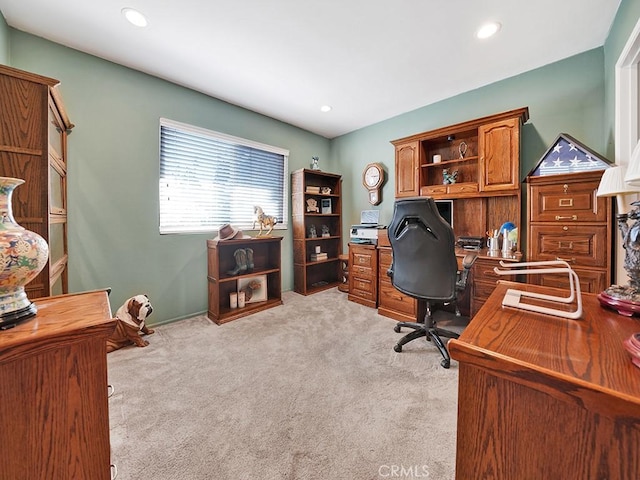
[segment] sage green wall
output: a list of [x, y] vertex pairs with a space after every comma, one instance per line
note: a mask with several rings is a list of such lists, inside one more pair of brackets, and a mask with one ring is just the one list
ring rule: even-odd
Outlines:
[[[77, 125], [70, 138], [69, 187], [71, 286], [73, 291], [113, 286], [112, 303], [115, 309], [129, 294], [147, 292], [156, 305], [155, 322], [177, 319], [206, 309], [206, 264], [204, 242], [210, 235], [184, 235], [160, 236], [157, 230], [158, 120], [160, 116], [291, 149], [290, 170], [306, 167], [311, 156], [320, 155], [323, 169], [343, 175], [344, 232], [359, 219], [361, 209], [380, 208], [382, 224], [390, 222], [394, 193], [394, 152], [389, 140], [527, 105], [532, 119], [523, 127], [521, 179], [532, 168], [559, 133], [570, 134], [601, 154], [612, 156], [613, 106], [613, 66], [640, 13], [638, 0], [623, 0], [611, 33], [605, 46], [416, 110], [329, 141], [299, 129], [172, 84], [9, 28], [9, 54], [12, 66], [60, 79], [62, 94], [73, 122]], [[388, 173], [380, 207], [370, 207], [361, 183], [361, 171], [368, 162], [383, 162]], [[283, 289], [292, 289], [291, 235], [287, 230], [283, 244]], [[0, 17], [0, 63], [2, 59], [2, 21]]]
[[[599, 153], [604, 152], [603, 117], [604, 105], [603, 48], [599, 48], [436, 103], [337, 138], [332, 143], [332, 157], [336, 159], [342, 170], [345, 196], [344, 205], [345, 226], [358, 222], [361, 209], [380, 208], [381, 223], [388, 224], [392, 216], [395, 186], [394, 165], [394, 148], [389, 141], [428, 130], [525, 106], [529, 106], [530, 120], [522, 129], [521, 180], [534, 167], [559, 133], [567, 133]], [[362, 170], [368, 162], [380, 162], [384, 164], [388, 179], [383, 188], [383, 203], [376, 208], [367, 203], [366, 192], [361, 183]]]
[[[114, 312], [129, 296], [147, 292], [155, 308], [151, 324], [184, 317], [207, 309], [206, 240], [214, 235], [159, 235], [158, 230], [159, 118], [164, 117], [283, 148], [290, 149], [289, 170], [308, 167], [312, 156], [320, 156], [322, 169], [335, 170], [329, 158], [329, 140], [289, 125], [176, 85], [16, 30], [11, 28], [11, 50], [12, 66], [61, 80], [62, 94], [70, 119], [76, 125], [69, 138], [68, 189], [70, 273], [70, 289], [74, 292], [112, 286], [111, 302]], [[292, 242], [290, 230], [276, 232], [284, 237], [282, 248], [283, 290], [293, 289]]]
[[0, 64], [8, 65], [10, 64], [9, 53], [9, 28], [2, 13], [0, 11]]
[[605, 58], [604, 75], [605, 73], [605, 132], [607, 144], [607, 153], [610, 159], [614, 159], [615, 137], [615, 66], [635, 26], [640, 18], [640, 1], [636, 0], [622, 0], [617, 13], [610, 32], [604, 46]]

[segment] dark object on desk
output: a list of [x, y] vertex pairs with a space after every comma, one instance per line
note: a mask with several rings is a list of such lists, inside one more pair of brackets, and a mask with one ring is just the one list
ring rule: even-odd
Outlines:
[[458, 238], [457, 245], [463, 248], [470, 248], [479, 249], [483, 248], [485, 243], [484, 241], [484, 237], [468, 236], [462, 236]]
[[[401, 199], [395, 202], [393, 217], [388, 229], [388, 233], [393, 255], [393, 261], [388, 273], [395, 288], [404, 293], [418, 299], [426, 300], [426, 309], [424, 323], [410, 322], [399, 322], [394, 329], [398, 334], [403, 326], [414, 330], [402, 338], [393, 349], [400, 353], [403, 345], [417, 338], [425, 337], [429, 341], [433, 341], [440, 351], [443, 357], [441, 364], [445, 369], [450, 367], [450, 358], [446, 346], [440, 337], [458, 338], [458, 333], [438, 328], [432, 316], [432, 305], [455, 303], [459, 292], [465, 290], [468, 273], [476, 258], [475, 254], [466, 255], [463, 261], [463, 270], [459, 272], [455, 252], [455, 238], [452, 228], [442, 219], [432, 198], [426, 197]], [[457, 307], [455, 315], [459, 315]]]

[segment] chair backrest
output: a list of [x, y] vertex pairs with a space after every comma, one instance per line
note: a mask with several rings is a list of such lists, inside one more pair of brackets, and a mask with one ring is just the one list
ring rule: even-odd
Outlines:
[[429, 197], [399, 199], [395, 202], [393, 216], [388, 229], [389, 240], [392, 248], [393, 258], [391, 269], [391, 280], [395, 288], [413, 297], [430, 300], [450, 301], [456, 299], [456, 282], [458, 274], [458, 268], [455, 252], [455, 238], [451, 226], [445, 222], [439, 214], [434, 200]]

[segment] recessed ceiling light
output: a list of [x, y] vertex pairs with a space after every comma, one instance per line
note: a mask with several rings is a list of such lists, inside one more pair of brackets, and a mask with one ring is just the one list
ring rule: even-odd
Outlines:
[[328, 112], [332, 110], [332, 107], [328, 105], [324, 105], [320, 107], [320, 110], [323, 112]]
[[148, 25], [148, 21], [144, 15], [138, 11], [132, 8], [127, 7], [122, 9], [121, 12], [130, 23], [136, 26], [141, 27], [145, 27]]
[[482, 26], [477, 32], [477, 38], [484, 39], [488, 38], [492, 36], [500, 30], [501, 24], [497, 22], [491, 22]]

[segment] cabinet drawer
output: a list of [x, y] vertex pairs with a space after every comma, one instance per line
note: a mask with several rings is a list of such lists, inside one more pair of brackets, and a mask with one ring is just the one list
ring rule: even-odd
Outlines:
[[373, 269], [369, 267], [353, 266], [351, 269], [351, 275], [365, 277], [372, 277], [373, 275]]
[[[610, 286], [606, 271], [590, 270], [575, 268], [574, 270], [578, 276], [580, 285], [581, 292], [586, 293], [599, 293]], [[541, 285], [569, 290], [569, 282], [568, 275], [564, 274], [550, 274], [548, 275], [539, 275], [531, 277], [530, 282]]]
[[472, 193], [476, 193], [479, 191], [479, 187], [478, 183], [468, 182], [470, 183], [461, 183], [451, 184], [447, 186], [447, 193], [452, 194]]
[[421, 187], [420, 192], [421, 196], [439, 195], [446, 194], [458, 194], [479, 193], [479, 188], [478, 183], [468, 182], [466, 183], [459, 183], [444, 185], [430, 185]]
[[353, 267], [366, 267], [370, 269], [373, 267], [373, 258], [371, 252], [361, 253], [357, 251], [354, 251], [352, 257], [352, 263]]
[[363, 299], [368, 300], [375, 303], [376, 299], [374, 293], [370, 291], [366, 290], [355, 289], [351, 291], [351, 296], [356, 297]]
[[[494, 268], [501, 265], [496, 261], [488, 260], [478, 258], [475, 262], [472, 268], [473, 276], [473, 283], [475, 284], [477, 279], [485, 280], [490, 282], [493, 281], [497, 281], [501, 276], [495, 273]], [[502, 276], [503, 280], [507, 277]], [[512, 278], [508, 278], [506, 279], [512, 280]]]
[[352, 289], [355, 291], [359, 291], [366, 292], [371, 295], [375, 292], [375, 287], [374, 283], [371, 278], [366, 278], [354, 277], [352, 280]]
[[599, 182], [590, 181], [582, 183], [572, 183], [548, 185], [532, 185], [530, 190], [531, 200], [530, 221], [568, 222], [574, 221], [581, 222], [599, 222], [607, 220], [607, 199], [603, 197], [595, 197]]
[[480, 301], [484, 303], [489, 297], [496, 287], [497, 282], [493, 281], [473, 281], [473, 297], [474, 301]]
[[408, 315], [415, 315], [416, 301], [414, 298], [404, 294], [393, 287], [390, 282], [384, 281], [380, 282], [379, 300], [378, 304], [380, 308], [384, 308]]
[[528, 261], [544, 261], [561, 259], [566, 261], [573, 266], [579, 266], [606, 267], [609, 236], [606, 225], [592, 225], [588, 226], [570, 225], [530, 225], [531, 256]]
[[445, 185], [431, 185], [429, 186], [424, 186], [420, 188], [420, 195], [423, 196], [427, 196], [439, 194], [446, 194], [447, 192], [447, 186]]

